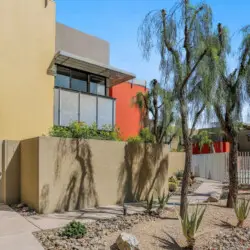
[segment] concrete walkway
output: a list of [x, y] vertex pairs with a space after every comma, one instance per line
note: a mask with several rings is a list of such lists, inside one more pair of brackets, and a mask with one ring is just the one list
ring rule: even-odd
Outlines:
[[32, 232], [39, 230], [38, 228], [29, 222], [23, 217], [17, 213], [8, 206], [6, 205], [0, 204], [0, 249], [7, 250], [43, 250], [43, 248], [40, 244], [32, 234]]
[[[25, 218], [29, 221], [34, 225], [43, 230], [62, 227], [69, 223], [70, 221], [74, 220], [79, 221], [83, 223], [89, 223], [99, 219], [109, 219], [114, 217], [123, 215], [123, 207], [116, 205], [111, 205], [113, 206], [108, 206], [96, 208], [84, 209], [77, 211], [68, 212], [60, 213], [56, 213], [44, 215], [34, 215]], [[142, 203], [135, 204], [127, 204], [127, 214], [133, 214], [145, 211], [145, 209]]]
[[[189, 204], [193, 204], [206, 202], [211, 193], [215, 192], [221, 195], [222, 193], [222, 189], [224, 185], [221, 182], [200, 178], [198, 178], [204, 182], [197, 188], [193, 194], [188, 195], [188, 200]], [[180, 195], [175, 195], [170, 198], [169, 203], [174, 206], [175, 205], [180, 205]]]
[[[108, 206], [90, 209], [85, 209], [73, 212], [57, 213], [45, 215], [35, 215], [27, 217], [23, 217], [6, 205], [0, 205], [0, 249], [13, 250], [43, 250], [43, 248], [33, 235], [32, 232], [43, 230], [56, 228], [64, 226], [73, 220], [80, 221], [86, 223], [99, 219], [107, 219], [118, 216], [123, 214], [123, 208], [120, 206]], [[223, 185], [219, 182], [203, 179], [203, 183], [199, 187], [194, 194], [188, 196], [189, 203], [200, 203], [206, 201], [210, 194], [213, 192], [221, 193]], [[145, 211], [145, 204], [140, 203], [127, 204], [127, 210], [129, 214], [141, 212]], [[173, 206], [180, 204], [180, 196], [172, 196], [168, 205]]]

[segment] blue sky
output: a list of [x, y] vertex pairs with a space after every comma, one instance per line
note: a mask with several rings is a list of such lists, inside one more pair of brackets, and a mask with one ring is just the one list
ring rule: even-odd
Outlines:
[[[135, 73], [137, 78], [149, 81], [154, 78], [159, 78], [159, 73], [158, 68], [159, 60], [157, 56], [153, 56], [149, 62], [145, 61], [142, 57], [137, 41], [137, 30], [145, 15], [152, 10], [164, 8], [169, 8], [177, 1], [173, 0], [56, 0], [57, 12], [57, 21], [87, 33], [101, 38], [110, 42], [110, 61], [113, 66]], [[229, 28], [231, 34], [235, 33], [240, 28], [250, 22], [250, 0], [207, 0], [206, 2], [212, 7], [215, 23], [221, 22]], [[235, 51], [239, 44], [240, 38], [236, 33], [232, 39], [233, 48]], [[229, 64], [234, 65], [235, 60], [231, 59]]]

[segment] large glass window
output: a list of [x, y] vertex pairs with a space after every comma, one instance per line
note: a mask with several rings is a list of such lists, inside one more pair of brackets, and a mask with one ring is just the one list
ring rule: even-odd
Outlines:
[[55, 81], [55, 86], [65, 88], [70, 88], [70, 70], [66, 68], [58, 66], [57, 67], [57, 73]]
[[82, 72], [74, 71], [72, 69], [71, 74], [71, 89], [84, 92], [87, 92], [87, 85], [88, 79], [88, 75]]
[[105, 95], [105, 78], [97, 76], [91, 75], [90, 78], [90, 93], [101, 95]]
[[68, 68], [58, 65], [57, 68], [57, 73], [55, 81], [55, 86], [57, 87], [66, 88], [78, 91], [85, 92], [89, 92], [93, 94], [101, 95], [105, 96], [106, 90], [106, 81], [105, 77], [98, 76], [89, 74], [84, 72]]

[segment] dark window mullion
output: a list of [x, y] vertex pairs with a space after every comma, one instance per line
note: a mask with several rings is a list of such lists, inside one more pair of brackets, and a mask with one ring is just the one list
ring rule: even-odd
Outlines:
[[70, 89], [72, 89], [72, 70], [70, 69], [69, 68], [70, 72]]
[[90, 74], [87, 74], [87, 93], [90, 93]]
[[105, 91], [104, 95], [107, 96], [107, 78], [105, 76], [104, 80], [105, 78], [104, 82], [104, 86], [105, 90], [104, 88]]

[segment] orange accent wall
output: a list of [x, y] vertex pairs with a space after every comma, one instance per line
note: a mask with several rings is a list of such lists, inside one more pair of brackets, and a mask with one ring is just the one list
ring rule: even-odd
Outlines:
[[122, 139], [126, 140], [129, 137], [138, 135], [139, 132], [141, 127], [140, 122], [140, 113], [138, 108], [132, 105], [132, 101], [133, 97], [135, 97], [138, 92], [146, 92], [147, 90], [145, 87], [138, 85], [126, 82], [121, 84], [120, 84], [110, 88], [109, 93], [111, 97], [116, 98], [116, 124], [120, 129]]
[[[228, 142], [213, 142], [214, 148], [215, 149], [215, 153], [229, 152], [230, 150], [230, 143]], [[208, 144], [204, 144], [201, 151], [200, 150], [199, 145], [197, 144], [193, 144], [193, 154], [206, 154], [211, 153], [209, 148]]]

